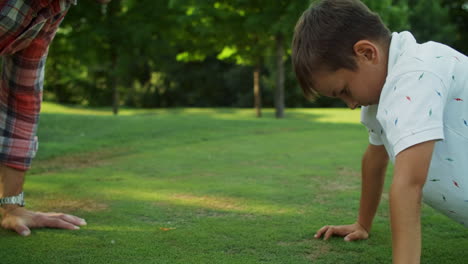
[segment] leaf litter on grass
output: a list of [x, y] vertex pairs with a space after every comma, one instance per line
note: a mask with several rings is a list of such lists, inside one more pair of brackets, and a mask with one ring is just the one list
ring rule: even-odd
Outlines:
[[81, 169], [85, 168], [98, 167], [104, 166], [112, 164], [112, 159], [118, 157], [132, 153], [131, 148], [117, 148], [114, 147], [110, 148], [106, 148], [96, 151], [86, 153], [74, 154], [56, 157], [45, 160], [39, 160], [34, 162], [33, 169], [27, 175], [35, 175], [45, 173], [54, 173], [66, 170]]
[[90, 199], [80, 199], [82, 200], [68, 198], [63, 196], [58, 197], [46, 197], [42, 199], [35, 201], [34, 209], [41, 211], [58, 211], [69, 212], [76, 211], [93, 212], [97, 212], [102, 211], [108, 209], [108, 205], [102, 202], [98, 202]]

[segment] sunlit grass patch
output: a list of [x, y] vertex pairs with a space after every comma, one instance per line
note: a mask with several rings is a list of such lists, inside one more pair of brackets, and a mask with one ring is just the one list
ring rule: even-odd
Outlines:
[[[139, 115], [148, 116], [155, 115], [184, 116], [188, 117], [191, 116], [195, 117], [200, 116], [211, 117], [215, 119], [226, 120], [257, 120], [261, 122], [263, 120], [257, 118], [253, 109], [221, 108], [191, 108], [161, 109], [132, 109], [124, 108], [119, 111], [119, 116], [132, 116]], [[289, 109], [285, 112], [287, 117], [300, 118], [306, 121], [311, 120], [311, 121], [327, 123], [339, 123], [360, 124], [360, 109], [352, 111], [345, 109], [321, 109], [317, 108], [311, 109], [299, 108], [297, 109]], [[44, 102], [42, 108], [42, 113], [57, 114], [84, 115], [109, 116], [113, 115], [111, 108], [87, 108], [75, 106], [66, 106], [48, 102]], [[274, 109], [267, 108], [262, 110], [264, 117], [268, 119], [274, 118]]]
[[343, 109], [334, 109], [314, 108], [312, 109], [294, 109], [288, 110], [294, 114], [299, 113], [316, 117], [312, 121], [323, 123], [332, 123], [355, 124], [360, 124], [360, 109], [353, 110]]

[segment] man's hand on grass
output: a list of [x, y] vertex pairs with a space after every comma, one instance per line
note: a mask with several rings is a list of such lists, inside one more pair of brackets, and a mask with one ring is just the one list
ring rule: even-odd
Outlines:
[[54, 228], [76, 230], [81, 226], [86, 225], [85, 220], [78, 217], [61, 213], [50, 213], [34, 212], [18, 206], [11, 206], [9, 207], [4, 207], [2, 210], [3, 217], [1, 222], [1, 226], [6, 229], [10, 229], [15, 231], [22, 236], [27, 236], [31, 234], [30, 228]]
[[344, 241], [366, 240], [369, 236], [367, 230], [362, 227], [359, 223], [355, 223], [351, 225], [331, 226], [325, 226], [318, 230], [314, 237], [314, 238], [319, 239], [323, 234], [324, 240], [328, 240], [332, 236], [339, 236], [344, 237]]

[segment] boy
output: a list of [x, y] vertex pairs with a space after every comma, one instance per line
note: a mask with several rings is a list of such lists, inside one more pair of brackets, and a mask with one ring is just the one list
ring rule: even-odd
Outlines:
[[395, 166], [390, 198], [392, 238], [394, 263], [420, 263], [421, 249], [420, 204], [422, 196], [426, 203], [468, 228], [468, 58], [447, 46], [432, 42], [418, 44], [409, 32], [391, 34], [379, 17], [358, 0], [323, 0], [310, 8], [303, 14], [296, 26], [293, 43], [293, 63], [297, 78], [306, 96], [312, 97], [318, 94], [342, 99], [351, 109], [362, 106], [361, 122], [369, 129], [369, 144], [362, 160], [362, 188], [358, 221], [352, 225], [338, 226], [323, 226], [314, 237], [327, 239], [333, 235], [343, 236], [348, 241], [368, 238], [382, 192], [386, 168], [389, 157]]
[[[0, 212], [2, 216], [1, 227], [11, 229], [24, 236], [29, 236], [31, 228], [49, 227], [67, 229], [77, 229], [81, 226], [86, 224], [85, 220], [75, 216], [58, 213], [48, 213], [34, 212], [24, 208], [23, 187], [25, 172], [30, 168], [31, 162], [37, 150], [37, 142], [36, 133], [42, 96], [45, 63], [49, 46], [60, 24], [71, 5], [76, 4], [76, 0], [37, 0], [33, 1], [19, 0], [0, 1], [0, 56], [2, 56], [2, 65], [0, 85]], [[110, 2], [110, 0], [96, 0], [96, 2], [103, 4]]]

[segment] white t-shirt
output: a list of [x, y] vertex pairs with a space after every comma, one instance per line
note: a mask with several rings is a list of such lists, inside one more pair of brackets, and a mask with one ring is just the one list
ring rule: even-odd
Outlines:
[[423, 192], [424, 202], [460, 223], [468, 227], [468, 57], [445, 45], [434, 42], [418, 44], [410, 32], [393, 33], [389, 53], [388, 72], [386, 80], [380, 96], [379, 104], [366, 107], [362, 107], [361, 122], [369, 129], [369, 142], [374, 145], [384, 145], [392, 161], [398, 153], [413, 145], [432, 140], [437, 140]]

